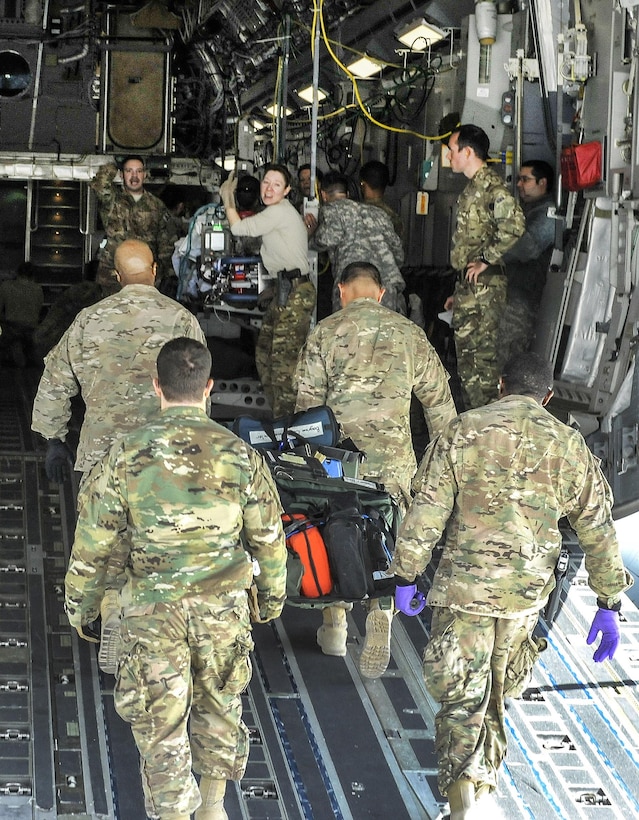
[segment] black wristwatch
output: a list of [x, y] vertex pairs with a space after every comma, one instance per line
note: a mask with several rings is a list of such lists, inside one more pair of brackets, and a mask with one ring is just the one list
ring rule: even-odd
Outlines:
[[618, 601], [612, 605], [608, 605], [603, 599], [597, 598], [597, 606], [602, 609], [617, 612], [621, 611], [621, 601]]
[[484, 253], [482, 252], [479, 258], [480, 261], [485, 264], [489, 266], [490, 266], [491, 263], [486, 259]]

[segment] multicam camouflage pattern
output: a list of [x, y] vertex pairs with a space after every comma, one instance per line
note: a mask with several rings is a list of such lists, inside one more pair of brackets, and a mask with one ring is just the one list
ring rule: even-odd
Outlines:
[[[357, 202], [347, 199], [340, 199], [323, 205], [320, 211], [319, 224], [313, 238], [315, 246], [320, 250], [328, 250], [333, 276], [336, 283], [349, 263], [366, 261], [374, 264], [380, 272], [386, 292], [381, 303], [392, 310], [405, 309], [403, 294], [405, 283], [399, 268], [405, 259], [401, 240], [395, 231], [389, 217], [378, 207]], [[340, 308], [339, 295], [335, 284], [333, 292], [333, 311]]]
[[39, 354], [43, 357], [50, 351], [61, 338], [79, 312], [84, 308], [92, 305], [109, 295], [117, 291], [121, 288], [114, 278], [115, 286], [105, 286], [93, 281], [84, 281], [72, 285], [51, 304], [43, 321], [39, 324], [34, 333], [34, 343]]
[[507, 396], [490, 405], [461, 414], [449, 424], [439, 438], [429, 446], [412, 485], [416, 494], [400, 530], [391, 570], [410, 581], [424, 570], [441, 535], [446, 532], [444, 549], [428, 598], [429, 604], [495, 617], [514, 617], [540, 611], [554, 586], [554, 571], [562, 540], [557, 522], [566, 515], [583, 547], [590, 586], [599, 598], [611, 601], [632, 583], [622, 563], [611, 514], [612, 498], [606, 479], [580, 433], [558, 421], [531, 397]]
[[[203, 597], [186, 597], [179, 601], [124, 610], [121, 631], [122, 658], [114, 691], [114, 705], [119, 715], [130, 724], [140, 755], [146, 814], [163, 820], [190, 815], [200, 804], [200, 793], [192, 771], [217, 779], [239, 780], [244, 774], [249, 751], [248, 731], [242, 720], [241, 695], [252, 677], [249, 652], [253, 649], [245, 590], [237, 592]], [[185, 708], [192, 695], [191, 709]]]
[[476, 787], [487, 786], [493, 791], [497, 785], [498, 771], [507, 750], [504, 698], [518, 695], [526, 687], [534, 664], [546, 641], [531, 638], [537, 622], [537, 614], [514, 618], [495, 618], [435, 607], [433, 613], [430, 638], [423, 655], [423, 675], [429, 694], [442, 705], [435, 719], [435, 747], [438, 760], [438, 785], [442, 794], [446, 794], [450, 785], [462, 777], [470, 779]]
[[431, 436], [435, 436], [456, 413], [448, 383], [448, 376], [437, 355], [421, 329], [411, 321], [381, 306], [374, 299], [362, 298], [353, 301], [340, 311], [322, 320], [310, 334], [300, 357], [296, 374], [297, 394], [296, 410], [326, 404], [332, 408], [343, 430], [367, 456], [360, 473], [383, 482], [391, 494], [410, 498], [410, 483], [417, 467], [410, 432], [410, 403], [412, 390], [423, 405]]
[[461, 280], [456, 284], [452, 326], [454, 330], [458, 373], [461, 383], [465, 409], [471, 409], [485, 405], [497, 398], [502, 360], [499, 353], [498, 343], [500, 322], [505, 309], [507, 283], [502, 271], [496, 266], [490, 266], [479, 278], [476, 285]]
[[134, 284], [81, 311], [60, 341], [45, 359], [45, 367], [34, 402], [31, 428], [48, 439], [66, 439], [71, 411], [71, 398], [80, 393], [86, 406], [75, 466], [77, 470], [86, 471], [105, 455], [116, 436], [125, 431], [134, 429], [158, 413], [158, 400], [153, 390], [152, 380], [156, 373], [156, 358], [161, 347], [172, 338], [186, 336], [207, 344], [196, 318], [186, 309], [151, 286]]
[[271, 301], [265, 314], [256, 345], [255, 357], [257, 369], [263, 389], [272, 409], [273, 415], [277, 417], [293, 412], [295, 406], [296, 392], [294, 383], [295, 369], [299, 353], [309, 332], [316, 296], [315, 288], [310, 281], [293, 282], [293, 286], [285, 306], [278, 305], [277, 297]]
[[169, 407], [148, 424], [124, 435], [113, 445], [107, 458], [97, 464], [85, 481], [79, 502], [79, 513], [71, 559], [66, 578], [66, 609], [72, 626], [84, 625], [98, 617], [111, 552], [117, 551], [121, 532], [125, 532], [131, 546], [126, 568], [127, 582], [121, 593], [122, 605], [126, 607], [181, 600], [185, 595], [204, 597], [248, 588], [253, 580], [252, 557], [258, 560], [261, 572], [254, 579], [263, 601], [285, 602], [286, 553], [280, 516], [281, 506], [273, 480], [260, 454], [206, 415], [205, 411], [191, 407]]
[[468, 183], [458, 199], [456, 228], [454, 232], [450, 257], [451, 265], [459, 271], [464, 271], [468, 263], [478, 259], [483, 255], [486, 261], [491, 264], [500, 263], [504, 254], [525, 231], [525, 219], [520, 205], [506, 187], [496, 172], [484, 164]]
[[251, 677], [249, 654], [252, 647], [246, 589], [254, 579], [253, 558], [259, 562], [260, 573], [255, 577], [262, 615], [269, 608], [272, 618], [280, 614], [285, 598], [286, 554], [279, 499], [270, 474], [259, 454], [196, 407], [170, 407], [156, 419], [114, 443], [108, 457], [93, 468], [82, 489], [74, 544], [65, 583], [65, 605], [71, 624], [76, 627], [95, 619], [104, 590], [106, 569], [124, 534], [130, 549], [126, 565], [126, 582], [120, 593], [122, 616], [119, 662], [114, 700], [118, 713], [131, 724], [140, 755], [147, 813], [163, 820], [192, 813], [201, 798], [191, 770], [220, 779], [241, 779], [248, 755], [248, 733], [241, 720], [241, 696]]
[[106, 245], [100, 251], [99, 259], [103, 268], [113, 268], [114, 251], [123, 240], [133, 238], [142, 240], [150, 246], [158, 266], [158, 279], [174, 277], [172, 262], [174, 244], [178, 237], [175, 225], [167, 208], [161, 200], [146, 190], [137, 201], [121, 186], [113, 182], [118, 170], [114, 164], [108, 163], [99, 168], [94, 178], [90, 184], [97, 196], [100, 216], [106, 235]]
[[[457, 222], [450, 255], [451, 263], [460, 273], [454, 296], [453, 320], [458, 372], [464, 393], [466, 410], [481, 406], [497, 398], [499, 374], [498, 341], [499, 320], [506, 304], [506, 283], [500, 279], [504, 272], [500, 266], [503, 255], [525, 231], [524, 212], [495, 171], [484, 164], [468, 183], [458, 200]], [[480, 275], [476, 285], [469, 285], [464, 279], [465, 266], [481, 257], [491, 266]]]
[[498, 365], [500, 372], [508, 360], [515, 355], [529, 351], [535, 334], [535, 325], [537, 314], [537, 307], [532, 305], [530, 301], [516, 293], [510, 294], [510, 290], [506, 303], [499, 321]]

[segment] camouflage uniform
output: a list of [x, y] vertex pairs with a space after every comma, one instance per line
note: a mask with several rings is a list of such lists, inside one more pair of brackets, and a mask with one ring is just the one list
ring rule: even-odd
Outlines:
[[[524, 232], [525, 224], [523, 213], [518, 203], [506, 188], [498, 174], [484, 164], [468, 183], [458, 200], [457, 220], [450, 257], [451, 264], [459, 273], [454, 295], [453, 321], [458, 371], [467, 408], [478, 407], [497, 398], [500, 367], [498, 359], [498, 331], [500, 319], [506, 303], [506, 280], [502, 266], [502, 256]], [[465, 282], [465, 267], [472, 261], [479, 260], [482, 255], [489, 266], [480, 276], [476, 284]]]
[[170, 212], [161, 200], [144, 189], [138, 201], [121, 186], [113, 182], [118, 170], [114, 164], [109, 163], [100, 167], [91, 183], [91, 187], [97, 196], [101, 220], [106, 234], [106, 246], [100, 249], [99, 258], [101, 267], [106, 270], [113, 269], [115, 248], [125, 239], [138, 239], [148, 243], [158, 266], [158, 286], [166, 279], [175, 278], [172, 262], [175, 241], [178, 237]]
[[93, 281], [85, 281], [74, 284], [65, 290], [53, 303], [49, 308], [45, 317], [34, 332], [34, 344], [37, 351], [42, 358], [55, 346], [81, 310], [94, 304], [120, 289], [120, 285], [114, 277], [113, 284], [103, 285]]
[[413, 391], [424, 408], [431, 436], [435, 436], [456, 413], [448, 384], [448, 376], [424, 332], [411, 321], [385, 308], [370, 298], [358, 298], [341, 310], [322, 320], [310, 334], [300, 356], [296, 375], [297, 399], [296, 409], [305, 409], [327, 403], [334, 412], [343, 430], [368, 455], [362, 469], [366, 476], [382, 482], [393, 495], [405, 501], [410, 500], [410, 486], [416, 467], [409, 420], [411, 397]]
[[390, 218], [395, 231], [400, 238], [403, 238], [404, 230], [403, 222], [400, 216], [382, 197], [376, 198], [369, 198], [366, 199], [365, 204], [377, 207], [383, 210]]
[[118, 434], [135, 428], [157, 413], [158, 404], [151, 380], [156, 374], [156, 358], [161, 347], [170, 339], [186, 336], [207, 344], [196, 318], [187, 310], [149, 285], [134, 284], [81, 311], [60, 341], [48, 355], [33, 406], [32, 429], [47, 439], [66, 439], [71, 412], [71, 398], [80, 392], [86, 406], [75, 466], [77, 470], [85, 472], [103, 457]]
[[529, 351], [534, 335], [536, 318], [542, 296], [555, 237], [555, 220], [547, 215], [548, 208], [555, 200], [549, 195], [529, 203], [521, 203], [527, 226], [525, 232], [503, 256], [507, 279], [507, 303], [500, 321], [499, 351], [503, 363], [516, 354]]
[[293, 411], [295, 399], [293, 380], [297, 358], [301, 347], [308, 333], [316, 300], [315, 288], [308, 278], [309, 269], [307, 231], [301, 216], [287, 199], [274, 205], [270, 205], [258, 214], [241, 220], [230, 228], [235, 237], [262, 236], [262, 245], [260, 251], [265, 268], [273, 276], [283, 271], [299, 270], [300, 275], [292, 281], [290, 293], [286, 297], [279, 284], [275, 286], [275, 296], [266, 310], [256, 345], [256, 365], [265, 394], [271, 406], [274, 416], [280, 416]]
[[276, 297], [271, 301], [265, 313], [256, 346], [256, 365], [263, 389], [271, 407], [274, 416], [279, 417], [292, 412], [295, 406], [296, 392], [294, 382], [295, 371], [298, 355], [308, 335], [316, 299], [316, 290], [306, 276], [294, 281], [285, 306], [280, 306]]
[[328, 250], [332, 272], [335, 282], [333, 290], [333, 311], [339, 310], [340, 304], [337, 284], [342, 272], [349, 263], [366, 261], [375, 265], [380, 272], [386, 292], [382, 301], [382, 305], [405, 314], [406, 310], [403, 294], [405, 283], [399, 268], [405, 259], [401, 240], [395, 231], [389, 217], [378, 207], [345, 199], [324, 203], [320, 211], [319, 223], [313, 238], [316, 248]]
[[[278, 494], [261, 456], [197, 407], [170, 407], [144, 426], [125, 435], [112, 446], [108, 456], [92, 470], [83, 489], [73, 549], [65, 583], [67, 613], [72, 626], [86, 625], [98, 616], [111, 556], [125, 530], [130, 548], [126, 567], [127, 581], [119, 596], [122, 609], [122, 644], [114, 696], [116, 710], [131, 726], [141, 757], [147, 814], [164, 820], [194, 812], [201, 799], [192, 770], [215, 779], [241, 779], [249, 753], [248, 732], [241, 718], [241, 695], [250, 680], [252, 643], [246, 589], [256, 580], [261, 618], [268, 619], [279, 616], [285, 599], [286, 553]], [[259, 562], [260, 572], [254, 578], [253, 558]]]
[[562, 543], [558, 520], [567, 515], [583, 547], [589, 584], [598, 597], [611, 604], [632, 582], [622, 563], [611, 514], [612, 494], [597, 461], [578, 432], [558, 421], [531, 397], [513, 395], [455, 418], [429, 447], [413, 483], [416, 495], [400, 529], [391, 570], [410, 582], [424, 570], [439, 539], [445, 531], [445, 544], [427, 601], [434, 609], [432, 635], [424, 653], [423, 670], [426, 686], [441, 706], [435, 722], [440, 791], [445, 795], [451, 783], [463, 777], [494, 789], [506, 746], [503, 697], [518, 695], [526, 686], [540, 648], [531, 634], [539, 614], [555, 584], [554, 570]]

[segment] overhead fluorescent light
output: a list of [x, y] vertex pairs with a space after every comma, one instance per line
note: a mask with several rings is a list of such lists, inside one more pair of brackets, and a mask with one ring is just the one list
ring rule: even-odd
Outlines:
[[[309, 104], [313, 104], [313, 92], [314, 90], [312, 85], [311, 85], [296, 91], [297, 95], [303, 100]], [[328, 94], [319, 87], [317, 90], [317, 99], [319, 103], [327, 98]]]
[[431, 46], [447, 37], [447, 33], [443, 30], [434, 25], [427, 22], [424, 18], [420, 18], [395, 31], [395, 35], [402, 44], [414, 51], [424, 51]]
[[366, 79], [380, 72], [385, 67], [385, 63], [372, 60], [365, 56], [359, 58], [346, 67], [355, 76], [361, 79]]
[[287, 106], [285, 109], [280, 105], [271, 104], [271, 105], [265, 107], [266, 112], [272, 117], [291, 116], [295, 111]]

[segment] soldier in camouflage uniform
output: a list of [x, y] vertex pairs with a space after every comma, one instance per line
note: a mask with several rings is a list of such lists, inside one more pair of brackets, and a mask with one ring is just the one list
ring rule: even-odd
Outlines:
[[[206, 339], [195, 317], [186, 309], [154, 288], [156, 267], [149, 246], [139, 240], [127, 240], [118, 247], [115, 256], [116, 276], [122, 287], [120, 291], [81, 311], [55, 347], [45, 358], [44, 369], [33, 405], [32, 428], [48, 440], [45, 468], [50, 481], [61, 482], [72, 459], [71, 450], [66, 442], [71, 414], [71, 399], [80, 393], [86, 407], [74, 467], [85, 474], [105, 455], [114, 439], [123, 432], [134, 429], [157, 414], [157, 401], [151, 385], [158, 351], [165, 342], [176, 337], [187, 336], [206, 344]], [[104, 671], [112, 673], [116, 662], [119, 625], [119, 610], [115, 605], [115, 590], [122, 584], [121, 563], [114, 560], [109, 579], [109, 593], [104, 600], [99, 664]]]
[[233, 174], [219, 189], [233, 235], [239, 237], [262, 237], [260, 254], [266, 271], [277, 278], [271, 302], [266, 309], [256, 346], [256, 365], [265, 394], [276, 417], [292, 412], [295, 401], [293, 378], [298, 354], [310, 328], [316, 297], [315, 288], [309, 278], [308, 245], [307, 231], [301, 216], [287, 198], [291, 190], [291, 178], [288, 169], [282, 165], [268, 165], [260, 185], [260, 192], [265, 208], [258, 214], [242, 219], [236, 209], [234, 195], [238, 183]]
[[453, 297], [446, 301], [446, 309], [453, 307], [453, 325], [458, 370], [467, 409], [483, 405], [497, 397], [499, 375], [498, 346], [499, 323], [506, 304], [506, 280], [503, 267], [503, 255], [524, 232], [525, 222], [521, 207], [507, 189], [497, 173], [486, 165], [490, 140], [482, 129], [473, 125], [463, 125], [451, 134], [448, 146], [448, 157], [453, 173], [463, 173], [470, 180], [458, 200], [457, 220], [450, 257], [451, 264], [458, 272], [458, 280]]
[[[363, 468], [364, 477], [383, 483], [404, 511], [410, 500], [410, 484], [417, 467], [412, 443], [409, 414], [412, 392], [422, 404], [431, 436], [435, 436], [456, 413], [448, 383], [448, 376], [422, 329], [409, 320], [380, 305], [384, 293], [378, 268], [365, 262], [348, 264], [338, 283], [343, 309], [322, 320], [310, 334], [301, 354], [296, 375], [298, 411], [325, 404], [331, 407], [343, 430], [367, 456]], [[366, 639], [360, 660], [360, 670], [365, 677], [378, 678], [386, 669], [390, 656], [390, 623], [393, 611], [391, 598], [374, 600], [367, 619]], [[318, 632], [318, 642], [325, 654], [346, 655], [346, 633], [345, 608], [331, 606], [323, 611], [323, 624]]]
[[517, 180], [517, 187], [526, 222], [526, 231], [503, 256], [508, 284], [506, 308], [500, 322], [500, 333], [499, 350], [502, 363], [513, 355], [529, 350], [535, 335], [535, 323], [542, 296], [555, 238], [556, 220], [548, 214], [548, 209], [555, 203], [551, 194], [555, 174], [547, 162], [539, 160], [530, 160], [522, 164]]
[[90, 265], [95, 265], [94, 272], [84, 280], [68, 287], [50, 306], [43, 321], [39, 324], [34, 333], [34, 347], [41, 359], [55, 346], [81, 310], [94, 304], [121, 289], [113, 271], [109, 271], [106, 276], [104, 270], [98, 269], [97, 260]]
[[320, 210], [319, 221], [313, 233], [314, 245], [320, 250], [328, 250], [334, 280], [333, 297], [333, 311], [339, 310], [340, 302], [337, 285], [344, 270], [351, 262], [370, 261], [380, 271], [385, 292], [381, 303], [392, 310], [405, 314], [406, 308], [404, 296], [405, 283], [399, 268], [405, 259], [401, 240], [395, 231], [389, 217], [381, 208], [353, 201], [348, 198], [348, 179], [342, 174], [332, 172], [325, 175], [321, 184], [321, 194], [323, 205]]
[[560, 519], [567, 515], [584, 551], [589, 584], [597, 597], [598, 608], [587, 641], [593, 643], [600, 631], [603, 637], [593, 656], [596, 662], [612, 657], [619, 640], [618, 614], [621, 593], [633, 583], [623, 566], [611, 516], [612, 496], [604, 475], [580, 433], [557, 420], [543, 408], [552, 396], [552, 366], [533, 353], [522, 354], [509, 361], [504, 370], [499, 401], [464, 413], [449, 423], [427, 451], [413, 483], [415, 497], [400, 530], [391, 569], [397, 576], [396, 605], [404, 614], [415, 615], [425, 606], [424, 595], [416, 589], [414, 579], [424, 571], [439, 540], [445, 534], [443, 552], [426, 602], [433, 607], [431, 636], [423, 657], [424, 679], [431, 695], [441, 704], [435, 726], [440, 791], [448, 796], [454, 820], [468, 817], [476, 796], [496, 789], [498, 770], [506, 752], [505, 697], [518, 696], [526, 687], [543, 640], [531, 637], [539, 615], [555, 585], [554, 572], [561, 546]]
[[[85, 472], [104, 456], [117, 434], [136, 428], [157, 413], [157, 404], [151, 383], [158, 351], [165, 342], [179, 336], [188, 336], [204, 343], [205, 339], [196, 317], [173, 300], [159, 293], [154, 286], [156, 269], [151, 250], [147, 244], [138, 240], [127, 240], [118, 247], [115, 258], [116, 273], [122, 289], [79, 313], [60, 341], [48, 355], [33, 405], [32, 428], [51, 443], [58, 445], [66, 440], [71, 412], [71, 399], [80, 393], [86, 406], [75, 463], [75, 469]], [[58, 450], [58, 462], [50, 476], [51, 480], [61, 480], [61, 470], [71, 454], [56, 446], [49, 448], [49, 467], [55, 460], [53, 450]]]
[[[127, 537], [126, 581], [120, 596], [123, 617], [121, 657], [114, 692], [114, 704], [119, 715], [130, 724], [140, 754], [146, 813], [156, 820], [188, 820], [194, 811], [196, 820], [226, 820], [223, 804], [226, 780], [239, 780], [244, 774], [249, 751], [248, 731], [242, 720], [241, 696], [251, 677], [250, 652], [252, 648], [247, 590], [254, 580], [254, 560], [260, 564], [255, 579], [260, 622], [279, 617], [285, 600], [286, 552], [278, 493], [260, 454], [206, 415], [205, 404], [211, 388], [211, 357], [205, 346], [186, 337], [169, 341], [159, 352], [154, 387], [161, 400], [161, 414], [144, 426], [119, 438], [103, 461], [94, 467], [83, 488], [72, 554], [65, 582], [65, 604], [71, 625], [84, 637], [91, 639], [90, 625], [98, 614], [112, 551], [119, 552], [123, 532]], [[201, 775], [199, 789], [191, 770]]]
[[146, 174], [143, 157], [132, 155], [123, 160], [121, 172], [122, 187], [114, 182], [118, 169], [114, 163], [108, 163], [100, 167], [91, 183], [91, 187], [97, 195], [100, 216], [106, 235], [106, 243], [99, 253], [100, 266], [109, 273], [114, 267], [114, 253], [119, 244], [125, 239], [134, 238], [144, 241], [150, 246], [158, 266], [157, 286], [164, 290], [175, 277], [172, 261], [175, 242], [178, 238], [174, 223], [166, 206], [160, 199], [144, 189], [144, 182]]
[[403, 239], [404, 226], [400, 216], [384, 199], [384, 194], [390, 180], [388, 167], [383, 162], [372, 160], [363, 165], [359, 172], [360, 186], [364, 203], [381, 208], [391, 219], [395, 231], [399, 237]]

